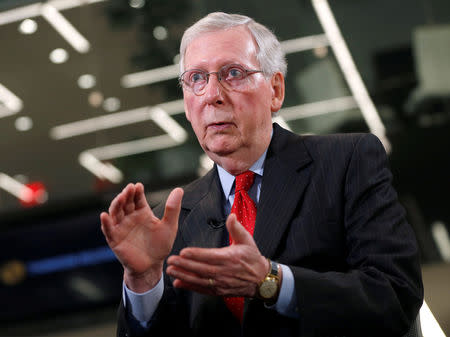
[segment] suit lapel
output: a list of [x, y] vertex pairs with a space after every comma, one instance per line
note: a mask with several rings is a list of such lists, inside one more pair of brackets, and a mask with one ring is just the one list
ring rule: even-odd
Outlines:
[[194, 184], [186, 188], [183, 200], [182, 208], [191, 210], [180, 226], [180, 231], [184, 241], [187, 245], [192, 246], [209, 248], [222, 246], [226, 229], [225, 224], [226, 219], [223, 209], [223, 193], [218, 176], [216, 167], [204, 177], [199, 180]]
[[275, 254], [283, 235], [287, 228], [290, 220], [296, 210], [306, 188], [309, 183], [310, 172], [311, 166], [309, 165], [312, 161], [300, 137], [281, 129], [278, 125], [274, 124], [274, 132], [265, 163], [259, 203], [257, 210], [257, 216], [255, 226], [254, 238], [263, 256], [271, 257]]

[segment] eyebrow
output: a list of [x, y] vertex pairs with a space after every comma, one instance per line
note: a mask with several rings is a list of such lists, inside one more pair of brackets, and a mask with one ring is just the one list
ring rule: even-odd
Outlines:
[[[200, 62], [200, 63], [194, 66], [189, 67], [185, 67], [185, 70], [197, 69], [207, 71], [205, 72], [209, 72], [210, 71], [206, 69], [208, 64], [207, 62]], [[230, 61], [221, 62], [217, 69], [218, 70], [227, 65], [234, 64], [240, 65], [244, 67], [244, 68], [248, 68], [249, 66], [246, 65], [241, 62], [235, 61], [228, 60]]]

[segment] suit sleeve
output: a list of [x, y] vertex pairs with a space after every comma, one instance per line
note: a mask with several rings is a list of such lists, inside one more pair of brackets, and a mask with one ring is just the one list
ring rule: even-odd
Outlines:
[[331, 335], [359, 336], [363, 330], [366, 336], [386, 336], [386, 331], [392, 336], [402, 336], [416, 317], [423, 300], [423, 291], [416, 239], [411, 228], [405, 219], [405, 212], [398, 202], [396, 193], [391, 185], [392, 176], [388, 168], [386, 154], [379, 140], [374, 135], [364, 135], [354, 143], [345, 176], [343, 223], [345, 236], [347, 272], [320, 272], [296, 266], [290, 266], [294, 275], [297, 298], [300, 314], [300, 328], [303, 336]]

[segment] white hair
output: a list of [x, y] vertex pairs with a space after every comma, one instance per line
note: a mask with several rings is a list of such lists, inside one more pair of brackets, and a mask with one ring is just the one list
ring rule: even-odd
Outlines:
[[184, 58], [187, 47], [193, 40], [203, 33], [214, 32], [229, 29], [238, 26], [245, 26], [249, 31], [255, 40], [257, 48], [257, 52], [256, 57], [260, 65], [262, 71], [266, 76], [270, 76], [280, 71], [285, 77], [287, 70], [287, 64], [284, 53], [278, 40], [274, 34], [266, 27], [258, 23], [251, 18], [243, 15], [233, 14], [229, 14], [221, 12], [214, 12], [199, 20], [185, 31], [180, 44], [180, 72], [184, 73]]

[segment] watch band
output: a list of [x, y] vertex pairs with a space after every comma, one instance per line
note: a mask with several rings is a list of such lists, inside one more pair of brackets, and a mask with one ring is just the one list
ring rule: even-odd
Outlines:
[[270, 273], [265, 276], [267, 277], [271, 275], [269, 274], [271, 274], [277, 277], [279, 276], [278, 273], [278, 264], [276, 262], [272, 261], [269, 258], [268, 260], [270, 264], [271, 268]]

